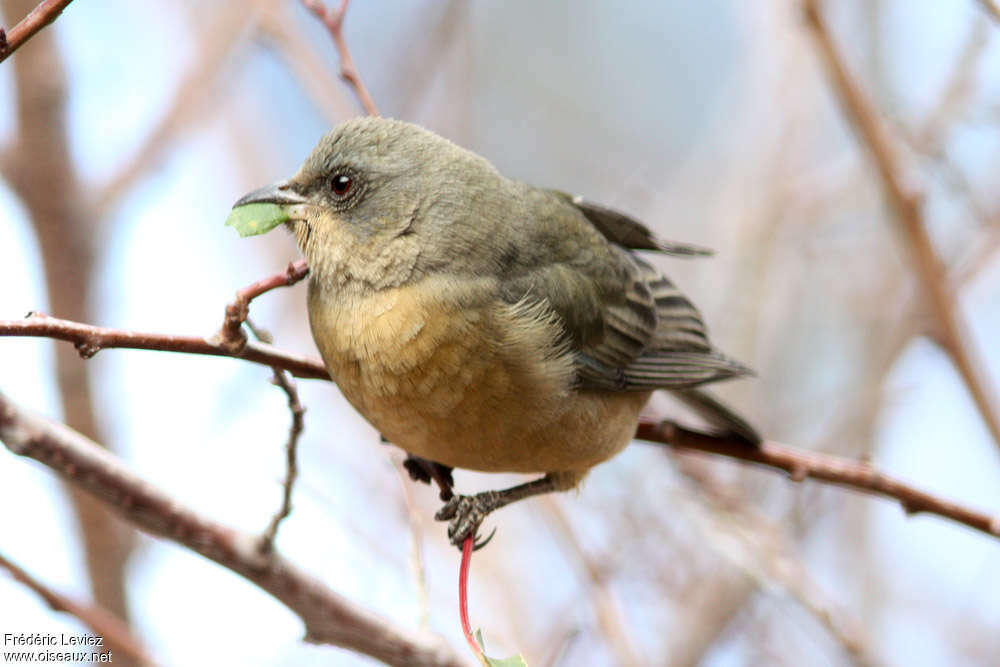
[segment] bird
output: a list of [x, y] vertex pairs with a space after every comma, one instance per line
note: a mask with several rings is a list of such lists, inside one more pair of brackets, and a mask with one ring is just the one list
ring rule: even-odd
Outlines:
[[329, 374], [351, 405], [387, 439], [416, 458], [445, 468], [542, 475], [512, 488], [450, 497], [435, 517], [448, 523], [448, 539], [459, 548], [491, 512], [523, 498], [576, 488], [591, 468], [620, 452], [633, 438], [642, 408], [655, 390], [668, 390], [703, 416], [719, 432], [755, 447], [762, 441], [755, 428], [700, 387], [708, 383], [753, 374], [749, 368], [714, 348], [697, 307], [639, 253], [658, 252], [682, 257], [707, 254], [697, 246], [662, 241], [633, 217], [571, 195], [506, 178], [486, 159], [416, 124], [382, 117], [362, 117], [345, 121], [323, 136], [293, 177], [247, 193], [233, 207], [262, 203], [279, 206], [309, 267], [307, 307], [311, 332]]

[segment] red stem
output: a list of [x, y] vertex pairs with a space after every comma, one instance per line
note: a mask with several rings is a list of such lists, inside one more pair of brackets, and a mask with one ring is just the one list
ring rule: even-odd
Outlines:
[[459, 589], [460, 619], [466, 639], [476, 656], [483, 660], [483, 651], [476, 641], [472, 633], [468, 613], [468, 578], [474, 542], [474, 535], [470, 534], [463, 542], [462, 557], [460, 568]]

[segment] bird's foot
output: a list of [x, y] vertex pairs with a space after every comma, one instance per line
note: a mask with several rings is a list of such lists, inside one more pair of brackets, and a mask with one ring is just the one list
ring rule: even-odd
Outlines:
[[442, 464], [415, 456], [407, 453], [407, 458], [403, 461], [403, 465], [412, 480], [429, 484], [433, 481], [438, 485], [440, 491], [439, 496], [442, 501], [449, 501], [453, 496], [452, 488], [454, 484], [452, 473], [453, 469]]
[[[505, 504], [502, 493], [497, 491], [485, 491], [472, 496], [460, 495], [453, 496], [435, 515], [435, 519], [439, 521], [449, 521], [448, 533], [449, 541], [461, 550], [464, 541], [469, 535], [473, 535], [474, 539], [478, 540], [478, 528], [487, 515]], [[495, 534], [495, 530], [484, 540], [474, 542], [474, 548], [479, 549], [486, 545]]]

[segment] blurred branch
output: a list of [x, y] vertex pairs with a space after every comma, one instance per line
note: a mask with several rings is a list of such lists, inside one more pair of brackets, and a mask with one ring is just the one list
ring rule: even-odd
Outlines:
[[848, 72], [819, 7], [820, 0], [805, 0], [806, 15], [833, 80], [833, 84], [843, 110], [868, 148], [881, 177], [885, 191], [900, 227], [911, 247], [916, 270], [928, 294], [937, 320], [938, 330], [933, 332], [958, 369], [991, 433], [996, 445], [1000, 449], [1000, 415], [997, 411], [996, 394], [981, 370], [985, 367], [968, 335], [966, 323], [956, 304], [954, 291], [943, 263], [933, 247], [923, 214], [923, 194], [907, 181], [896, 150], [872, 102]]
[[321, 0], [301, 0], [304, 7], [311, 11], [326, 27], [334, 42], [339, 55], [340, 63], [340, 77], [353, 88], [366, 112], [370, 115], [376, 116], [380, 115], [377, 108], [366, 87], [354, 63], [342, 31], [343, 24], [349, 0], [342, 0], [338, 11], [332, 12], [326, 8]]
[[63, 425], [26, 413], [0, 392], [0, 439], [13, 453], [34, 459], [51, 468], [144, 531], [176, 542], [233, 571], [270, 594], [299, 616], [306, 628], [305, 641], [335, 645], [365, 654], [392, 665], [463, 665], [451, 649], [432, 637], [421, 636], [399, 627], [342, 597], [274, 552], [265, 557], [257, 549], [258, 539], [210, 520], [131, 473], [112, 455], [87, 438]]
[[[279, 387], [286, 395], [291, 418], [288, 435], [285, 446], [286, 458], [286, 472], [283, 484], [282, 502], [279, 509], [272, 518], [259, 541], [258, 548], [263, 555], [273, 552], [275, 541], [281, 522], [290, 515], [292, 508], [291, 498], [294, 485], [298, 476], [297, 453], [298, 443], [304, 428], [304, 420], [305, 410], [300, 401], [296, 385], [280, 368], [272, 367], [272, 384]], [[257, 339], [268, 344], [273, 344], [273, 337], [267, 332], [260, 329], [247, 319], [247, 325]]]
[[[17, 129], [10, 151], [6, 176], [25, 207], [40, 250], [45, 291], [50, 309], [79, 322], [92, 319], [90, 294], [95, 273], [97, 249], [106, 238], [94, 232], [84, 201], [84, 188], [71, 151], [67, 115], [70, 104], [69, 74], [54, 31], [42, 31], [34, 36], [32, 46], [12, 60], [9, 71], [12, 75]], [[73, 509], [80, 533], [93, 600], [127, 622], [129, 617], [125, 578], [126, 566], [132, 550], [134, 534], [94, 500], [69, 485]], [[55, 385], [65, 424], [88, 436], [104, 442], [94, 408], [92, 366], [80, 363], [68, 347], [56, 346], [54, 362]], [[1, 0], [0, 5], [6, 16], [25, 14], [37, 9], [35, 0]], [[117, 661], [124, 667], [135, 663], [126, 653]]]
[[941, 95], [913, 138], [918, 147], [929, 148], [935, 156], [943, 152], [943, 138], [953, 121], [965, 110], [975, 93], [977, 80], [976, 74], [987, 52], [992, 32], [987, 21], [980, 19], [973, 23]]
[[13, 578], [34, 592], [52, 609], [57, 612], [64, 612], [77, 618], [97, 636], [105, 639], [111, 647], [134, 658], [142, 664], [152, 664], [156, 663], [148, 653], [142, 642], [132, 635], [126, 623], [100, 606], [81, 604], [68, 597], [56, 592], [34, 578], [24, 570], [0, 554], [0, 567], [9, 571]]
[[0, 62], [2, 62], [21, 46], [42, 29], [53, 22], [73, 0], [44, 0], [33, 9], [7, 33], [0, 26]]
[[541, 646], [548, 649], [548, 656], [537, 664], [548, 667], [557, 667], [565, 662], [573, 645], [582, 635], [575, 623], [565, 620], [572, 617], [568, 609], [566, 613], [554, 616], [553, 620], [560, 618], [564, 619], [561, 624], [550, 631]]
[[674, 447], [718, 454], [743, 461], [754, 462], [786, 472], [792, 481], [817, 480], [896, 500], [907, 514], [927, 513], [950, 519], [992, 536], [1000, 538], [1000, 516], [993, 516], [944, 499], [883, 474], [869, 464], [817, 453], [797, 450], [769, 441], [752, 448], [741, 440], [706, 434], [686, 429], [672, 422], [667, 421], [659, 423], [641, 422], [635, 435], [637, 439], [670, 445]]
[[[826, 448], [840, 447], [855, 454], [860, 449], [866, 455], [883, 402], [885, 377], [908, 342], [912, 339], [920, 301], [899, 296], [909, 290], [908, 285], [889, 292], [885, 302], [899, 305], [902, 314], [886, 313], [890, 321], [902, 323], [898, 327], [865, 329], [871, 338], [862, 348], [867, 357], [862, 364], [863, 371], [856, 390], [842, 398], [839, 414], [820, 436]], [[761, 589], [767, 590], [769, 581], [761, 582], [768, 560], [758, 559], [757, 571], [719, 568], [710, 582], [697, 579], [690, 593], [683, 593], [684, 612], [669, 651], [671, 667], [685, 667], [703, 664], [707, 653], [713, 649], [737, 616]], [[701, 505], [708, 501], [717, 513], [735, 515], [725, 524], [735, 530], [746, 523], [748, 530], [740, 536], [747, 539], [756, 533], [778, 537], [778, 533], [791, 534], [793, 521], [769, 521], [746, 510], [753, 503], [732, 484], [723, 483], [709, 474], [707, 460], [693, 452], [668, 450], [679, 472], [689, 479], [707, 498], [701, 499]], [[844, 622], [844, 615], [828, 613], [832, 604], [819, 602], [827, 597], [813, 594], [815, 585], [801, 586], [808, 581], [803, 564], [792, 556], [787, 537], [780, 535], [782, 548], [778, 557], [790, 567], [775, 570], [776, 581], [819, 620], [859, 663], [874, 664], [857, 623]], [[699, 540], [699, 550], [706, 542], [717, 551], [723, 551], [717, 540]], [[802, 573], [787, 581], [782, 580], [794, 572]], [[810, 521], [804, 527], [810, 531], [816, 524]], [[755, 553], [748, 544], [744, 554]], [[810, 518], [816, 512], [806, 510]]]
[[992, 0], [976, 0], [977, 2], [990, 18], [1000, 23], [1000, 7]]
[[778, 586], [815, 618], [850, 657], [852, 664], [869, 666], [877, 664], [862, 629], [862, 624], [833, 602], [814, 580], [801, 560], [796, 557], [781, 524], [749, 510], [749, 503], [729, 485], [722, 484], [694, 462], [690, 456], [678, 456], [677, 460], [680, 471], [698, 487], [700, 498], [691, 511], [706, 539], [698, 543], [707, 545], [746, 575], [756, 586], [744, 584], [736, 589], [751, 592], [757, 589], [768, 590]]
[[322, 361], [284, 352], [266, 344], [247, 342], [240, 350], [235, 350], [216, 336], [209, 338], [192, 336], [138, 332], [100, 327], [60, 319], [40, 314], [32, 314], [27, 318], [20, 320], [0, 320], [0, 336], [22, 336], [51, 338], [73, 342], [82, 357], [87, 358], [106, 348], [118, 348], [152, 350], [237, 358], [289, 371], [296, 377], [318, 379], [330, 379]]
[[[132, 157], [102, 185], [97, 187], [90, 205], [98, 220], [106, 220], [108, 210], [136, 185], [139, 180], [154, 166], [178, 134], [196, 124], [205, 122], [212, 85], [228, 62], [233, 50], [254, 23], [256, 14], [255, 6], [248, 8], [242, 4], [227, 5], [218, 17], [202, 30], [201, 52], [178, 87], [161, 119]], [[199, 21], [204, 22], [206, 18], [199, 15]]]
[[917, 129], [912, 131], [900, 122], [895, 123], [898, 135], [915, 150], [929, 159], [932, 165], [940, 169], [944, 182], [963, 197], [963, 203], [980, 223], [987, 224], [992, 217], [978, 197], [973, 185], [959, 166], [952, 164], [948, 154], [948, 140], [950, 132], [965, 113], [969, 105], [975, 98], [978, 87], [978, 72], [986, 55], [993, 34], [988, 19], [979, 19], [972, 24], [943, 90], [933, 108]]
[[428, 593], [427, 576], [422, 549], [424, 537], [422, 518], [413, 496], [413, 485], [409, 483], [404, 475], [404, 466], [394, 465], [390, 462], [400, 484], [403, 504], [409, 520], [408, 524], [410, 531], [410, 550], [408, 562], [413, 578], [416, 590], [419, 612], [418, 626], [422, 629], [430, 628], [430, 609]]
[[433, 91], [433, 81], [447, 71], [445, 63], [454, 59], [453, 52], [458, 44], [470, 34], [468, 19], [475, 5], [464, 0], [447, 0], [428, 7], [438, 12], [436, 17], [429, 17], [430, 11], [424, 12], [424, 16], [428, 16], [427, 26], [420, 29], [406, 31], [406, 37], [413, 40], [411, 44], [397, 46], [395, 55], [400, 66], [392, 68], [401, 74], [395, 89], [397, 100], [397, 118], [412, 119], [417, 112], [421, 99]]
[[756, 581], [744, 571], [731, 568], [718, 567], [707, 577], [692, 582], [691, 589], [683, 594], [683, 615], [678, 616], [669, 647], [669, 656], [664, 663], [665, 667], [697, 667], [709, 663], [706, 656], [722, 642], [725, 633], [752, 600], [759, 587]]
[[550, 524], [555, 526], [563, 544], [565, 553], [576, 561], [591, 592], [588, 597], [592, 603], [602, 632], [614, 653], [618, 663], [624, 665], [637, 665], [643, 663], [633, 646], [624, 620], [607, 582], [606, 569], [584, 550], [559, 502], [551, 495], [539, 499], [544, 502]]
[[1000, 222], [992, 227], [972, 250], [969, 257], [959, 269], [956, 281], [958, 285], [964, 287], [974, 280], [988, 267], [995, 261], [1000, 253]]
[[344, 95], [342, 87], [338, 85], [335, 77], [329, 72], [329, 68], [302, 37], [302, 31], [290, 15], [289, 5], [285, 3], [266, 6], [260, 26], [261, 32], [275, 44], [278, 53], [284, 60], [309, 97], [328, 121], [335, 122], [353, 116], [356, 112], [352, 102]]
[[[876, 426], [884, 405], [886, 379], [907, 347], [920, 332], [926, 319], [925, 302], [915, 297], [917, 286], [911, 275], [894, 273], [886, 278], [886, 285], [859, 296], [857, 300], [872, 299], [872, 294], [879, 294], [883, 305], [874, 326], [862, 328], [858, 335], [864, 335], [865, 343], [860, 351], [861, 371], [855, 382], [856, 389], [847, 394], [829, 394], [827, 399], [840, 405], [838, 413], [826, 427], [816, 443], [809, 443], [811, 449], [823, 451], [835, 451], [839, 454], [854, 457], [868, 458], [875, 443]], [[861, 310], [865, 304], [858, 303], [856, 307]]]

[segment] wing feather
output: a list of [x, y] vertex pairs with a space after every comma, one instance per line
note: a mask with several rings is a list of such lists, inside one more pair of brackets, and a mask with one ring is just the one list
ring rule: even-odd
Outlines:
[[606, 239], [617, 247], [617, 258], [623, 270], [624, 301], [609, 300], [603, 310], [604, 336], [580, 349], [583, 384], [628, 391], [640, 391], [661, 388], [683, 388], [752, 373], [746, 366], [717, 352], [710, 343], [707, 330], [697, 308], [656, 268], [628, 250], [652, 250], [683, 255], [708, 254], [695, 246], [662, 242], [643, 224], [623, 214], [575, 197], [570, 200]]
[[[551, 212], [541, 226], [538, 242], [552, 249], [546, 253], [521, 253], [521, 261], [510, 265], [502, 289], [502, 297], [510, 302], [532, 294], [562, 319], [568, 349], [573, 353], [579, 387], [621, 391], [648, 391], [661, 388], [679, 390], [752, 372], [745, 366], [717, 352], [709, 342], [708, 333], [697, 308], [661, 272], [630, 250], [650, 250], [685, 255], [706, 254], [697, 246], [663, 243], [643, 224], [623, 214], [556, 191], [549, 191], [542, 208]], [[562, 245], [550, 246], [555, 228], [570, 236], [561, 240]], [[574, 208], [579, 218], [565, 217]]]

